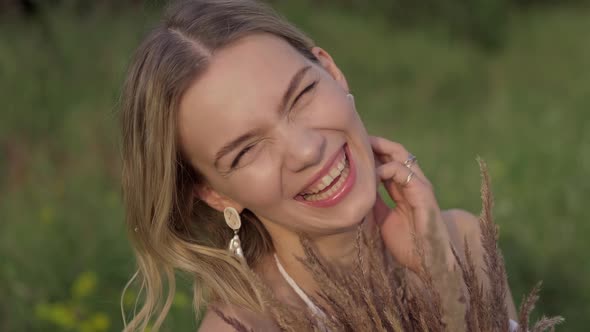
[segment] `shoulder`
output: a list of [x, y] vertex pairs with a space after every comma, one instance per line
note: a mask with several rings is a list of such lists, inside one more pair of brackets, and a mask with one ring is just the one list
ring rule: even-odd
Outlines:
[[237, 330], [243, 330], [237, 327], [242, 325], [246, 331], [256, 331], [260, 330], [267, 331], [278, 331], [278, 328], [272, 319], [263, 315], [240, 307], [236, 305], [224, 304], [211, 304], [207, 310], [201, 323], [198, 331], [203, 332], [233, 332]]
[[461, 209], [451, 209], [449, 210], [442, 211], [442, 216], [447, 228], [450, 239], [458, 254], [464, 260], [465, 244], [467, 243], [473, 259], [476, 266], [484, 266], [484, 250], [482, 245], [479, 218], [471, 213]]
[[[464, 259], [464, 254], [465, 242], [467, 241], [471, 253], [474, 260], [475, 265], [479, 267], [476, 272], [481, 280], [484, 282], [484, 287], [489, 287], [487, 274], [485, 270], [484, 253], [485, 251], [482, 245], [481, 237], [480, 224], [478, 217], [466, 211], [459, 209], [450, 209], [442, 212], [442, 216], [447, 226], [451, 241], [457, 250], [460, 257]], [[505, 301], [507, 306], [510, 318], [515, 319], [517, 318], [516, 310], [510, 289], [508, 288]]]
[[450, 209], [448, 210], [442, 211], [442, 217], [445, 222], [453, 244], [459, 248], [463, 247], [465, 240], [467, 240], [471, 249], [477, 250], [481, 243], [479, 218], [467, 211], [460, 209]]

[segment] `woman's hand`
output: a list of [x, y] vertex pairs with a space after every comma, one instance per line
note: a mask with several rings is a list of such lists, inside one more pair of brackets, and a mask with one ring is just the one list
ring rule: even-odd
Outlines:
[[[430, 182], [425, 176], [417, 163], [408, 161], [411, 155], [401, 144], [379, 137], [370, 137], [371, 143], [375, 157], [377, 177], [383, 182], [388, 193], [396, 205], [393, 209], [388, 207], [378, 194], [373, 211], [377, 223], [380, 227], [384, 243], [394, 257], [398, 262], [414, 271], [419, 271], [421, 260], [416, 251], [416, 242], [412, 234], [412, 230], [417, 238], [423, 241], [426, 259], [430, 256], [428, 242], [429, 236], [434, 231], [444, 250], [445, 263], [449, 269], [454, 265], [454, 259], [449, 242], [450, 238]], [[428, 225], [431, 220], [433, 225]]]

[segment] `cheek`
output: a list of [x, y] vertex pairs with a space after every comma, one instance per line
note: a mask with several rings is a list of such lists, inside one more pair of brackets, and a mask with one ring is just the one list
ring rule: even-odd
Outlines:
[[280, 177], [280, 167], [276, 165], [274, 161], [264, 155], [259, 161], [241, 170], [239, 178], [234, 185], [237, 190], [234, 197], [243, 205], [255, 209], [263, 208], [276, 205], [283, 199]]
[[359, 124], [362, 126], [354, 108], [352, 100], [347, 97], [344, 91], [334, 86], [325, 86], [320, 88], [311, 104], [309, 105], [308, 122], [314, 127], [319, 129], [354, 130], [358, 129]]
[[373, 152], [370, 144], [369, 137], [363, 122], [358, 113], [353, 99], [349, 98], [341, 89], [332, 87], [326, 89], [324, 99], [316, 106], [318, 115], [316, 123], [321, 123], [324, 127], [344, 131], [350, 140], [349, 142], [357, 159], [359, 170], [361, 173], [361, 178], [369, 183], [372, 183], [374, 174], [374, 163]]

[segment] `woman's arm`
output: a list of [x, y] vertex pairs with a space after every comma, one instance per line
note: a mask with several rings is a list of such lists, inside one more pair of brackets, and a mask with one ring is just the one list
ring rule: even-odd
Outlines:
[[[452, 242], [460, 255], [464, 252], [464, 243], [466, 238], [478, 272], [478, 279], [484, 283], [484, 288], [489, 288], [489, 281], [485, 273], [484, 250], [481, 241], [480, 227], [478, 218], [472, 214], [466, 211], [458, 209], [447, 210], [442, 212], [443, 218], [446, 224]], [[509, 316], [513, 320], [517, 321], [517, 312], [510, 289], [508, 286], [505, 301]]]

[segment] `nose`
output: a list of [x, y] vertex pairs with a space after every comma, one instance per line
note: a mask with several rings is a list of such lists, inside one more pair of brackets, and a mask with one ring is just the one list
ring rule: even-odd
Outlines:
[[322, 157], [325, 151], [326, 143], [326, 139], [319, 131], [312, 129], [292, 126], [285, 133], [285, 140], [286, 144], [285, 149], [285, 164], [286, 168], [293, 172], [299, 172], [311, 166], [317, 165], [321, 163]]

